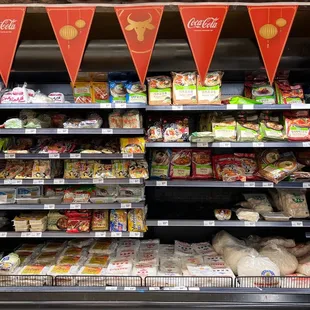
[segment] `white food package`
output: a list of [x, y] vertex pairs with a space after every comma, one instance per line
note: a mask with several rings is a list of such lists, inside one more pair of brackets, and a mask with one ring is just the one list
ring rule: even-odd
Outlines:
[[295, 256], [293, 255], [289, 252], [283, 247], [276, 245], [271, 245], [265, 247], [260, 250], [260, 254], [263, 256], [267, 257], [277, 265], [280, 271], [281, 276], [285, 276], [289, 274], [291, 274], [295, 272], [298, 266], [298, 262]]
[[236, 210], [236, 214], [239, 220], [241, 220], [253, 222], [257, 222], [259, 219], [259, 213], [255, 211], [243, 208], [240, 208]]
[[158, 239], [153, 239], [148, 240], [141, 240], [140, 247], [140, 252], [144, 251], [155, 250], [159, 250], [160, 242], [160, 240]]
[[232, 270], [236, 275], [238, 271], [237, 272], [238, 263], [240, 259], [244, 257], [249, 255], [254, 256], [258, 256], [258, 252], [255, 249], [243, 246], [230, 246], [225, 248], [224, 249], [224, 258], [225, 262]]
[[242, 257], [239, 261], [237, 266], [237, 270], [238, 276], [245, 276], [249, 277], [256, 276], [280, 276], [280, 271], [277, 265], [273, 262], [267, 257], [262, 256], [258, 255], [249, 255]]
[[134, 265], [132, 273], [133, 276], [139, 276], [142, 278], [144, 278], [150, 276], [156, 276], [158, 271], [158, 266], [152, 265], [153, 264], [148, 265], [144, 264], [138, 264], [138, 263]]
[[295, 247], [290, 248], [286, 249], [297, 258], [303, 257], [304, 256], [309, 253], [310, 253], [310, 242], [306, 242], [308, 243], [302, 243], [298, 244], [297, 243]]
[[238, 239], [234, 237], [225, 231], [220, 231], [220, 232], [216, 234], [212, 241], [212, 245], [214, 249], [218, 254], [223, 255], [224, 251], [224, 248], [228, 246], [241, 245], [245, 245], [245, 242]]
[[65, 103], [65, 98], [63, 93], [58, 92], [54, 92], [52, 93], [51, 93], [47, 96], [50, 98], [56, 103]]
[[193, 249], [197, 254], [202, 255], [217, 255], [213, 248], [209, 242], [202, 242], [200, 243], [193, 243], [192, 246]]
[[307, 276], [310, 276], [310, 255], [307, 255], [303, 257], [299, 260], [298, 269], [297, 267], [297, 272], [303, 274]]
[[175, 242], [175, 246], [174, 253], [176, 256], [191, 256], [195, 254], [193, 249], [191, 245], [187, 243], [176, 240]]
[[214, 269], [222, 269], [227, 268], [227, 265], [226, 265], [223, 257], [218, 255], [216, 256], [204, 256], [203, 258], [204, 264], [205, 264], [209, 266]]
[[281, 237], [267, 237], [260, 240], [260, 246], [263, 247], [271, 245], [275, 245], [282, 246], [286, 248], [292, 248], [296, 246], [295, 241], [292, 239], [288, 239]]
[[108, 275], [115, 276], [127, 276], [131, 275], [131, 273], [133, 266], [133, 261], [129, 259], [112, 259], [109, 264], [107, 270], [106, 274]]

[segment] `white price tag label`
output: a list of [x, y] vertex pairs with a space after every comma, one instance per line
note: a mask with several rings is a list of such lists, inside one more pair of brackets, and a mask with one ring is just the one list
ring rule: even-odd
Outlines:
[[81, 209], [81, 204], [70, 204], [70, 209]]
[[157, 222], [157, 226], [169, 226], [169, 221], [167, 220], [162, 220]]
[[128, 209], [132, 208], [132, 204], [130, 203], [121, 203], [121, 209]]
[[159, 291], [160, 289], [160, 287], [149, 287], [149, 290], [152, 291]]
[[129, 158], [127, 159], [132, 158], [133, 158], [133, 154], [131, 153], [129, 154], [122, 154], [123, 159], [124, 158]]
[[5, 179], [3, 183], [6, 185], [11, 184], [12, 184], [12, 180], [10, 179]]
[[129, 184], [140, 184], [140, 179], [129, 179]]
[[310, 188], [310, 182], [304, 182], [303, 184], [303, 188]]
[[55, 204], [44, 204], [44, 209], [47, 210], [51, 210], [55, 209]]
[[7, 232], [0, 232], [0, 238], [6, 238], [7, 236]]
[[42, 232], [22, 232], [21, 235], [21, 237], [30, 238], [41, 238], [42, 236]]
[[171, 109], [173, 110], [177, 110], [178, 111], [183, 110], [183, 106], [181, 105], [179, 106], [172, 106]]
[[164, 287], [164, 290], [179, 291], [187, 291], [188, 289], [187, 287], [183, 286], [178, 286], [174, 287]]
[[253, 188], [255, 187], [255, 182], [244, 182], [244, 187], [248, 187]]
[[95, 237], [104, 238], [106, 237], [106, 232], [95, 232]]
[[234, 104], [228, 104], [227, 106], [226, 104], [226, 109], [229, 110], [237, 110], [238, 109], [238, 105]]
[[191, 291], [200, 291], [200, 288], [198, 287], [188, 287], [188, 290]]
[[203, 225], [206, 226], [215, 226], [215, 221], [203, 221]]
[[209, 145], [209, 143], [205, 142], [203, 143], [197, 143], [197, 147], [208, 147]]
[[80, 159], [81, 158], [81, 154], [70, 154], [70, 158], [73, 159]]
[[303, 142], [302, 145], [304, 147], [310, 147], [310, 142]]
[[33, 184], [40, 185], [44, 184], [44, 180], [33, 180]]
[[105, 289], [107, 291], [116, 291], [117, 289], [117, 287], [113, 286], [106, 286]]
[[16, 157], [16, 155], [14, 154], [4, 154], [4, 158], [7, 159], [15, 159]]
[[102, 134], [113, 134], [113, 129], [109, 129], [106, 128], [102, 129]]
[[274, 187], [274, 183], [270, 182], [263, 182], [262, 185], [263, 188], [273, 188]]
[[304, 109], [305, 107], [305, 105], [303, 104], [299, 104], [297, 103], [293, 104], [295, 103], [291, 104], [291, 109]]
[[136, 287], [124, 287], [124, 290], [127, 291], [135, 291], [136, 289]]
[[167, 186], [167, 181], [156, 181], [156, 186]]
[[111, 232], [111, 237], [122, 237], [122, 232]]
[[60, 158], [60, 154], [49, 154], [49, 158], [52, 159], [59, 159]]
[[126, 103], [115, 103], [115, 108], [119, 108], [123, 109], [127, 107]]
[[244, 221], [244, 226], [251, 227], [255, 227], [256, 226], [256, 222], [246, 221]]
[[65, 180], [63, 179], [54, 179], [53, 182], [55, 184], [65, 184]]
[[36, 132], [36, 129], [25, 129], [25, 134], [36, 134], [37, 130]]
[[13, 179], [11, 183], [12, 184], [17, 185], [21, 185], [22, 184], [22, 180], [17, 180]]
[[141, 236], [140, 232], [129, 232], [129, 237], [138, 238], [136, 237], [141, 237]]
[[253, 142], [252, 145], [254, 147], [264, 147], [264, 142]]
[[100, 103], [100, 109], [108, 109], [112, 108], [112, 104], [110, 103]]
[[229, 142], [220, 142], [219, 145], [221, 147], [227, 148], [231, 147], [231, 143]]
[[254, 108], [254, 104], [246, 104], [242, 105], [242, 110], [253, 110]]
[[104, 179], [103, 178], [99, 178], [97, 179], [93, 179], [93, 184], [103, 184], [104, 183]]
[[56, 134], [68, 134], [69, 132], [69, 130], [65, 128], [58, 128], [56, 132], [58, 133]]
[[292, 227], [303, 227], [303, 222], [301, 221], [292, 221], [291, 223]]

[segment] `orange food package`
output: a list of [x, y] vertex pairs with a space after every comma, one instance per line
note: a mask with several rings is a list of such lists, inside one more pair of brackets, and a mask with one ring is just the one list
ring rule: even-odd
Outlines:
[[92, 89], [91, 88], [92, 94], [92, 102], [97, 103], [109, 103], [109, 87], [107, 82], [93, 82], [91, 83]]
[[91, 83], [89, 82], [77, 82], [73, 85], [72, 86], [73, 90], [73, 94], [75, 103], [91, 103], [92, 101], [92, 96]]

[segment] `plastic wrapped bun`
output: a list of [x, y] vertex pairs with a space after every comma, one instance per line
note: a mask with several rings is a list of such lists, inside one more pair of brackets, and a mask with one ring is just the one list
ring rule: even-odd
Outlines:
[[290, 253], [283, 247], [278, 246], [274, 244], [263, 248], [260, 252], [261, 255], [267, 257], [277, 265], [280, 270], [280, 272], [281, 276], [285, 276], [291, 274], [295, 272], [298, 266], [298, 262], [295, 256]]
[[44, 94], [39, 91], [37, 91], [34, 96], [34, 97], [31, 98], [31, 103], [52, 103], [55, 101], [51, 98], [50, 98]]
[[237, 265], [237, 270], [238, 276], [251, 276], [249, 277], [256, 276], [280, 276], [280, 271], [277, 265], [267, 257], [251, 255], [247, 255], [247, 256], [242, 257], [239, 261]]
[[218, 254], [223, 255], [224, 251], [224, 248], [228, 246], [240, 246], [245, 245], [245, 242], [238, 239], [234, 237], [225, 231], [220, 231], [220, 232], [216, 234], [212, 241], [212, 244], [215, 250]]
[[307, 276], [310, 276], [310, 255], [307, 255], [303, 257], [299, 260], [298, 269], [297, 267], [297, 272], [303, 274]]
[[229, 246], [224, 248], [224, 258], [225, 262], [232, 270], [236, 275], [238, 271], [237, 272], [238, 263], [240, 259], [249, 255], [253, 256], [257, 256], [259, 255], [257, 251], [255, 249], [243, 246]]

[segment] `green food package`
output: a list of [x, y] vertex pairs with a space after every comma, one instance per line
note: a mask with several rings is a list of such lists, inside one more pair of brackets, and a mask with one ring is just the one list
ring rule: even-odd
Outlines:
[[235, 96], [233, 97], [229, 100], [230, 105], [231, 104], [243, 104], [241, 105], [250, 104], [261, 104], [263, 103], [252, 99], [241, 96]]
[[266, 121], [262, 121], [260, 124], [260, 131], [261, 139], [264, 140], [278, 141], [279, 140], [286, 140], [286, 137], [284, 133], [283, 127], [281, 124], [273, 122]]
[[237, 123], [237, 141], [242, 142], [252, 142], [259, 141], [259, 124], [250, 122], [245, 122], [247, 123]]

